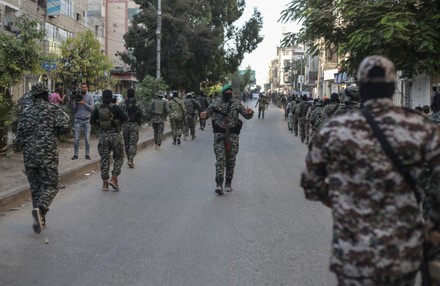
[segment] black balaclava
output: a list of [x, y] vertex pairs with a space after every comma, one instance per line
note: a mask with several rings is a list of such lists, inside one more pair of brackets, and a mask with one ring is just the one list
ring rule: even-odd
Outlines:
[[45, 101], [49, 101], [49, 92], [47, 91], [43, 91], [45, 92], [42, 92], [36, 95], [35, 96], [36, 99], [41, 99]]
[[362, 102], [372, 99], [383, 98], [392, 98], [395, 89], [396, 75], [396, 70], [394, 65], [388, 58], [381, 56], [369, 56], [362, 61], [358, 69], [359, 89]]
[[230, 89], [225, 90], [222, 94], [222, 98], [224, 102], [229, 102], [227, 101], [231, 100], [232, 96], [232, 90]]
[[113, 95], [112, 91], [107, 89], [102, 92], [102, 97], [103, 103], [108, 104], [110, 104], [112, 100]]

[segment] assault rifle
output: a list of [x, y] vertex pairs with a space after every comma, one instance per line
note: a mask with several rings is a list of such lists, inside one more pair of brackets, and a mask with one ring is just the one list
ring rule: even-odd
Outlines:
[[226, 117], [225, 122], [225, 131], [224, 135], [222, 135], [216, 139], [216, 143], [220, 143], [219, 142], [224, 140], [225, 142], [225, 147], [226, 153], [230, 153], [231, 149], [230, 136], [230, 129], [228, 120]]

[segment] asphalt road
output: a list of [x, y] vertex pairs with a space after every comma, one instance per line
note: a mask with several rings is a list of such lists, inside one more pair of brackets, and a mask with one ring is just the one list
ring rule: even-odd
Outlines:
[[298, 184], [307, 148], [287, 130], [282, 111], [271, 105], [264, 120], [254, 118], [245, 122], [240, 139], [240, 146], [233, 184], [234, 191], [221, 196], [215, 195], [213, 139], [210, 126], [204, 131], [197, 130], [197, 138], [193, 141], [184, 141], [182, 146], [172, 146], [170, 138], [163, 143], [163, 151], [148, 149], [139, 153], [135, 159], [136, 169], [129, 169], [125, 164], [120, 179], [121, 192], [102, 192], [99, 174], [92, 174], [61, 191], [54, 201], [47, 217], [48, 226], [39, 236], [33, 233], [30, 205], [0, 218], [0, 285], [174, 285], [178, 286], [233, 285], [336, 285], [335, 276], [328, 271], [331, 233], [331, 212], [320, 204], [306, 201]]

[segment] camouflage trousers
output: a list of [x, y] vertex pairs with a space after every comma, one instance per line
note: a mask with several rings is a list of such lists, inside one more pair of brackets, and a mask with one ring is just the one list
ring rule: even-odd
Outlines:
[[262, 119], [264, 119], [265, 108], [259, 108], [258, 111], [258, 117], [259, 119], [261, 115]]
[[203, 130], [206, 126], [206, 119], [202, 119], [199, 117], [200, 128]]
[[230, 152], [226, 152], [226, 146], [224, 137], [224, 133], [214, 133], [214, 151], [216, 158], [216, 179], [223, 180], [223, 178], [230, 179], [234, 178], [233, 177], [236, 159], [236, 156], [239, 150], [239, 135], [234, 134], [230, 134]]
[[311, 125], [309, 120], [306, 120], [305, 125], [304, 123], [305, 134], [305, 138], [304, 143], [308, 144], [309, 140], [310, 132], [310, 125]]
[[100, 166], [101, 170], [101, 177], [104, 181], [109, 179], [110, 159], [110, 155], [112, 152], [113, 161], [113, 165], [112, 176], [120, 176], [121, 170], [124, 160], [124, 150], [122, 137], [120, 133], [113, 130], [107, 131], [100, 131], [99, 136], [98, 151], [101, 158]]
[[163, 122], [161, 123], [153, 123], [154, 136], [154, 140], [155, 144], [161, 145], [163, 140], [164, 127], [164, 123]]
[[28, 181], [30, 185], [32, 204], [34, 208], [40, 208], [43, 215], [47, 213], [50, 205], [58, 192], [58, 169], [55, 165], [55, 167], [26, 167], [25, 169]]
[[294, 117], [293, 122], [293, 129], [295, 136], [298, 136], [298, 121], [297, 117], [296, 120]]
[[139, 139], [139, 124], [136, 122], [128, 122], [123, 125], [123, 135], [125, 151], [126, 155], [129, 160], [134, 158], [137, 152], [137, 143]]
[[299, 134], [302, 142], [304, 142], [306, 139], [306, 119], [304, 118], [299, 118], [299, 123], [298, 121], [299, 129]]
[[172, 135], [173, 139], [176, 139], [181, 137], [183, 132], [184, 125], [184, 121], [180, 119], [170, 119], [171, 128], [172, 132]]
[[189, 134], [194, 135], [195, 135], [195, 123], [196, 125], [195, 119], [195, 115], [188, 115], [187, 113], [186, 120], [186, 124], [184, 128], [184, 133], [187, 137]]
[[293, 132], [294, 121], [294, 117], [293, 114], [289, 113], [288, 115], [287, 122], [289, 131], [292, 131]]
[[416, 281], [417, 271], [409, 273], [400, 275], [396, 277], [394, 276], [368, 277], [357, 278], [359, 277], [348, 277], [337, 275], [338, 282], [338, 286], [414, 286]]

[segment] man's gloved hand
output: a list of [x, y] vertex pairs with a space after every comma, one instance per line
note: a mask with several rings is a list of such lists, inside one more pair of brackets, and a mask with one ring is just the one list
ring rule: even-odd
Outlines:
[[436, 225], [431, 221], [429, 220], [425, 223], [424, 230], [424, 236], [426, 241], [434, 245], [435, 245], [439, 244], [440, 240], [440, 233], [439, 231], [434, 229]]

